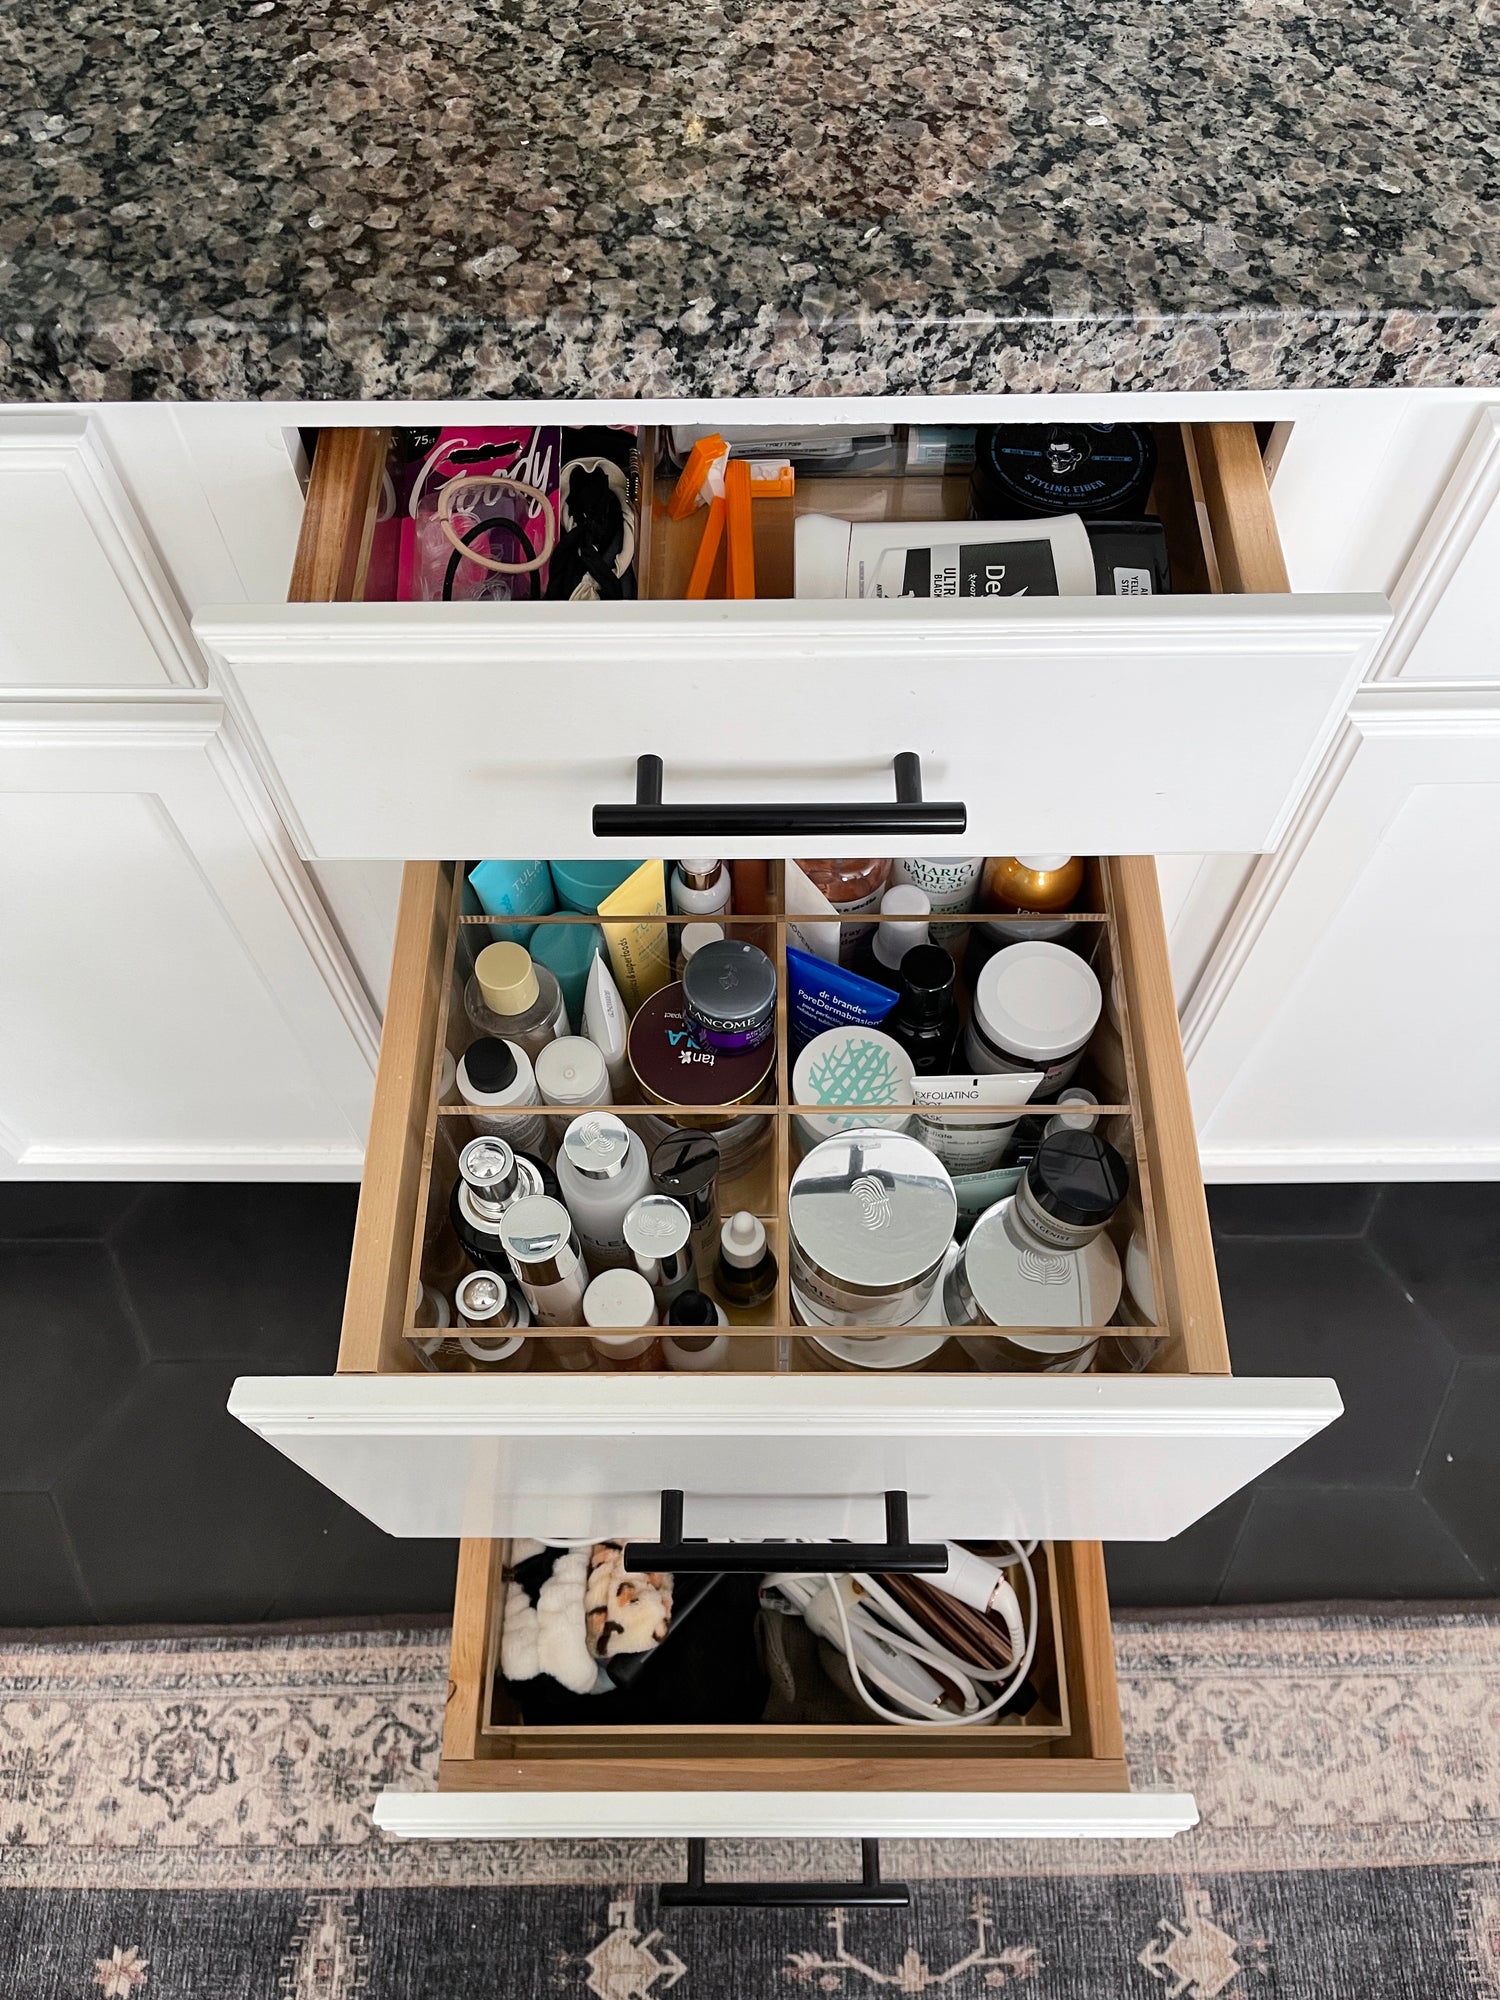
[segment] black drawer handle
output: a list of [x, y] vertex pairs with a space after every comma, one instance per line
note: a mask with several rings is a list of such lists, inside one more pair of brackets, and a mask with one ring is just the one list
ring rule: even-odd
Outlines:
[[684, 1494], [679, 1490], [662, 1491], [660, 1539], [657, 1543], [629, 1542], [622, 1551], [626, 1570], [655, 1570], [684, 1573], [757, 1574], [766, 1572], [943, 1574], [948, 1569], [947, 1545], [912, 1543], [909, 1536], [908, 1497], [904, 1491], [885, 1492], [886, 1542], [880, 1543], [835, 1542], [820, 1544], [786, 1541], [712, 1543], [683, 1535]]
[[920, 756], [906, 751], [894, 757], [895, 802], [764, 804], [663, 804], [663, 759], [650, 753], [637, 757], [636, 796], [633, 804], [595, 804], [591, 825], [595, 836], [637, 839], [717, 839], [723, 837], [773, 838], [777, 836], [811, 834], [834, 836], [960, 835], [967, 830], [967, 810], [964, 802], [924, 800]]
[[687, 1841], [687, 1881], [661, 1884], [657, 1895], [661, 1908], [909, 1908], [912, 1897], [908, 1885], [884, 1881], [880, 1875], [879, 1842], [873, 1839], [861, 1839], [862, 1875], [860, 1882], [706, 1882], [706, 1840], [696, 1837]]

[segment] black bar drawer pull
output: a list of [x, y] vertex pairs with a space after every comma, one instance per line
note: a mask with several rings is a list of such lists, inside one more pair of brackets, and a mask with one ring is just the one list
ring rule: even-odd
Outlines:
[[706, 1840], [690, 1838], [687, 1843], [687, 1881], [660, 1885], [658, 1903], [663, 1908], [905, 1908], [911, 1906], [910, 1888], [904, 1883], [885, 1882], [880, 1875], [879, 1842], [873, 1839], [861, 1839], [862, 1879], [858, 1882], [706, 1882]]
[[767, 838], [800, 834], [837, 836], [958, 835], [967, 831], [967, 810], [964, 802], [924, 800], [920, 756], [908, 750], [894, 758], [895, 796], [893, 801], [767, 804], [663, 804], [663, 765], [661, 757], [647, 753], [637, 757], [635, 802], [628, 804], [595, 804], [592, 814], [592, 832], [599, 837], [682, 839], [732, 837]]
[[717, 1543], [683, 1536], [684, 1494], [679, 1490], [662, 1491], [660, 1539], [657, 1543], [629, 1542], [622, 1551], [626, 1570], [656, 1570], [685, 1573], [756, 1574], [767, 1572], [943, 1574], [948, 1568], [948, 1555], [945, 1543], [922, 1544], [910, 1542], [907, 1493], [897, 1490], [885, 1492], [886, 1542], [880, 1543], [833, 1542], [818, 1544], [778, 1540]]

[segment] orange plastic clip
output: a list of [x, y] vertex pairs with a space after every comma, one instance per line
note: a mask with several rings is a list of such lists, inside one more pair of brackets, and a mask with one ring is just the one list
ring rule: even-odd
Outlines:
[[686, 592], [687, 600], [706, 599], [714, 570], [726, 520], [726, 504], [723, 497], [715, 497], [709, 505], [702, 535]]
[[708, 489], [709, 477], [716, 463], [727, 457], [728, 447], [723, 438], [716, 434], [698, 440], [693, 446], [668, 502], [667, 511], [672, 520], [685, 520], [697, 507], [709, 504], [713, 496]]
[[727, 511], [728, 555], [727, 596], [738, 599], [753, 598], [756, 593], [750, 469], [746, 461], [730, 459], [725, 476], [725, 498]]
[[794, 471], [790, 460], [748, 460], [752, 495], [755, 500], [793, 497], [795, 489]]

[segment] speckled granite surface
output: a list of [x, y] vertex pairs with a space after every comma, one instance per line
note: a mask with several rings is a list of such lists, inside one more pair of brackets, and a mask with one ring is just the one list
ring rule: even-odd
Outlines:
[[0, 393], [11, 398], [742, 394], [1500, 382], [1500, 15], [1484, 0], [622, 0], [222, 0], [18, 0], [0, 21]]

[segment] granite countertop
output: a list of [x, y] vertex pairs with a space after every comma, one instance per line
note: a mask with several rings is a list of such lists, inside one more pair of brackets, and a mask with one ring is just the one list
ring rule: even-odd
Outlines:
[[0, 29], [0, 397], [30, 399], [768, 394], [1500, 383], [1500, 38], [1492, 0], [683, 0], [223, 0], [35, 0]]

